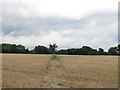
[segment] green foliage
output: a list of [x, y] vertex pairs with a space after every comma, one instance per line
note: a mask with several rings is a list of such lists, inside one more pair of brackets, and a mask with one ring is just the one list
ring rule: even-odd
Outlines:
[[54, 44], [50, 44], [49, 47], [49, 49], [53, 52], [51, 53], [55, 53], [56, 49], [58, 46], [57, 45], [53, 43]]
[[58, 85], [61, 86], [65, 86], [63, 82], [58, 82]]
[[43, 46], [39, 45], [40, 46], [36, 46], [34, 49], [34, 53], [37, 54], [50, 54], [50, 50], [47, 48]]
[[118, 47], [111, 47], [108, 51], [109, 54], [112, 55], [118, 55], [117, 48]]
[[66, 50], [60, 50], [56, 53], [59, 54], [68, 54], [68, 51]]
[[104, 55], [104, 50], [101, 48], [99, 48], [98, 54], [100, 55]]
[[50, 60], [59, 60], [60, 57], [58, 55], [54, 54], [52, 54], [50, 58], [52, 59]]
[[67, 49], [67, 54], [72, 55], [97, 55], [98, 53], [99, 52], [95, 49], [93, 49], [87, 46], [83, 46], [82, 48], [76, 48], [78, 49], [73, 48], [71, 49]]
[[69, 49], [67, 50], [68, 54], [73, 55], [74, 55], [75, 51], [75, 49], [73, 48], [71, 49]]
[[117, 47], [118, 55], [120, 55], [120, 43]]
[[114, 47], [110, 47], [110, 48], [107, 53], [106, 51], [105, 53], [104, 49], [100, 48], [99, 48], [98, 52], [96, 49], [92, 49], [92, 48], [88, 46], [84, 46], [81, 48], [76, 48], [66, 49], [58, 50], [57, 52], [56, 48], [59, 47], [55, 44], [54, 43], [49, 45], [49, 48], [48, 48], [44, 46], [40, 46], [42, 45], [34, 46], [36, 47], [32, 50], [30, 50], [27, 48], [26, 50], [25, 46], [18, 44], [20, 45], [12, 44], [2, 43], [4, 44], [0, 44], [0, 54], [1, 52], [4, 53], [25, 53], [29, 54], [27, 53], [36, 54], [54, 54], [52, 55], [51, 56], [52, 61], [53, 59], [57, 59], [59, 58], [56, 54], [72, 55], [120, 55], [120, 43], [119, 45]]
[[2, 52], [5, 53], [29, 53], [29, 50], [24, 48], [26, 47], [22, 45], [11, 44], [7, 44], [5, 43], [3, 44], [2, 45]]
[[48, 81], [43, 81], [44, 83], [48, 83]]

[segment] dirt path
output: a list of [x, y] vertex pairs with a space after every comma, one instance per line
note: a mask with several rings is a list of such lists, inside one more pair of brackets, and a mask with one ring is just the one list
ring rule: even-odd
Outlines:
[[69, 84], [70, 83], [66, 80], [66, 76], [68, 72], [63, 69], [63, 66], [62, 66], [60, 61], [58, 60], [52, 60], [54, 61], [49, 60], [48, 62], [48, 66], [46, 68], [44, 72], [44, 75], [42, 87], [51, 87], [52, 89], [52, 87], [56, 88], [63, 87], [61, 88], [70, 87]]

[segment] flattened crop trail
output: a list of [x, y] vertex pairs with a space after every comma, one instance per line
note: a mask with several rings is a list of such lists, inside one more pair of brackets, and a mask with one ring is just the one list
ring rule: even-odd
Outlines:
[[61, 64], [59, 60], [52, 60], [54, 61], [49, 60], [48, 63], [48, 64], [44, 72], [43, 87], [51, 87], [52, 89], [52, 87], [56, 88], [61, 87], [66, 88], [64, 87], [69, 87], [68, 81], [65, 79], [67, 77], [64, 75], [67, 75], [67, 71], [64, 70], [62, 65]]

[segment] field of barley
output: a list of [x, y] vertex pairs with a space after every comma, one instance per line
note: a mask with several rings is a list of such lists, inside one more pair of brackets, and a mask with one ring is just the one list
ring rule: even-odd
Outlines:
[[58, 54], [59, 58], [51, 60], [51, 55], [30, 54], [2, 54], [2, 87], [5, 88], [117, 88], [118, 86], [118, 56], [94, 56], [70, 55], [59, 55]]

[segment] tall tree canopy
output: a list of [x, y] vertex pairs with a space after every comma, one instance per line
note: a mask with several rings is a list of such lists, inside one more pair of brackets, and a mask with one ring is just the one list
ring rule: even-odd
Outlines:
[[118, 54], [120, 55], [120, 43], [117, 47]]
[[100, 50], [94, 49], [88, 46], [84, 46], [81, 48], [70, 48], [68, 49], [56, 50], [57, 46], [58, 48], [57, 44], [53, 44], [55, 43], [49, 45], [49, 48], [48, 48], [44, 46], [40, 46], [42, 45], [34, 46], [36, 47], [32, 50], [30, 50], [27, 48], [26, 50], [25, 46], [19, 44], [19, 45], [14, 44], [10, 44], [2, 43], [4, 44], [0, 44], [0, 53], [2, 50], [2, 53], [24, 53], [39, 54], [53, 54], [53, 53], [57, 54], [61, 54], [76, 55], [120, 55], [120, 44], [117, 45], [119, 46], [111, 47], [109, 48], [108, 52], [105, 52], [104, 49], [100, 48], [98, 49]]
[[117, 49], [117, 47], [111, 47], [108, 51], [109, 54], [112, 55], [117, 55], [118, 54]]
[[2, 52], [5, 53], [25, 53], [26, 49], [25, 50], [25, 46], [21, 45], [9, 44], [4, 44], [6, 43], [2, 44], [1, 43], [2, 48]]
[[46, 47], [39, 45], [38, 47], [37, 45], [34, 49], [34, 53], [37, 54], [50, 54], [50, 50]]
[[54, 54], [56, 50], [56, 48], [58, 48], [57, 44], [53, 44], [55, 43], [49, 45], [49, 48]]

